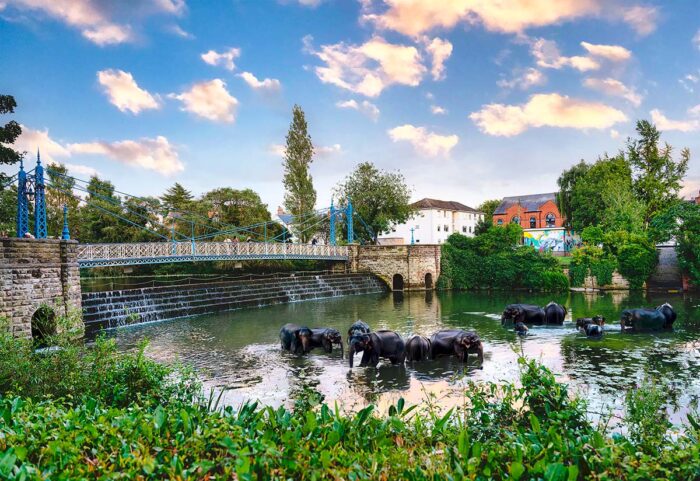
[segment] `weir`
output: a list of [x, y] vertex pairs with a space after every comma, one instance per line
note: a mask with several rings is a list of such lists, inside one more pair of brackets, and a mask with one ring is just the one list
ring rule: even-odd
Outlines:
[[344, 296], [386, 292], [386, 285], [374, 275], [358, 273], [354, 274], [310, 274], [299, 273], [291, 275], [249, 280], [249, 279], [188, 286], [182, 285], [86, 293], [82, 294], [83, 317], [87, 331], [207, 314], [249, 307], [260, 307], [276, 304]]

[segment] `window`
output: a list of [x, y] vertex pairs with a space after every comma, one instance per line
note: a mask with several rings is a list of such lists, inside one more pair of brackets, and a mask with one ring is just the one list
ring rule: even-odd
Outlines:
[[467, 228], [466, 226], [462, 226], [462, 232], [465, 233], [467, 232]]
[[440, 232], [441, 231], [441, 227], [439, 224], [437, 227], [437, 231]]
[[532, 229], [536, 228], [536, 217], [532, 216], [531, 218], [530, 216], [530, 228]]
[[415, 230], [419, 230], [420, 226], [418, 225], [416, 225], [415, 228]]
[[472, 226], [469, 226], [469, 233], [472, 233]]
[[501, 226], [499, 225], [503, 225], [503, 221], [502, 219], [498, 219], [497, 224], [497, 225]]
[[554, 214], [552, 213], [548, 213], [545, 218], [547, 228], [548, 227], [553, 227], [555, 226], [556, 218]]
[[516, 224], [520, 224], [520, 217], [517, 215], [511, 219], [511, 223]]
[[444, 225], [444, 232], [449, 232], [449, 228], [448, 225]]

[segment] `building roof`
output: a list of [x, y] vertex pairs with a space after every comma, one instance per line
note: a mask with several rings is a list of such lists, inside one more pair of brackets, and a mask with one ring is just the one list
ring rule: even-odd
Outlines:
[[549, 201], [556, 202], [556, 193], [546, 193], [542, 194], [536, 194], [504, 197], [501, 203], [494, 212], [494, 215], [505, 214], [508, 208], [516, 204], [520, 204], [526, 212], [538, 211], [543, 204]]
[[424, 198], [412, 204], [412, 207], [419, 209], [436, 209], [456, 211], [466, 212], [481, 213], [478, 210], [455, 201], [446, 201], [428, 198]]

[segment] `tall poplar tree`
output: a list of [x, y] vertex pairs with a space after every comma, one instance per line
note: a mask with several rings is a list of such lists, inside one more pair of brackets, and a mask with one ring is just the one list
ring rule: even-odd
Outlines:
[[292, 231], [304, 243], [308, 242], [314, 234], [314, 229], [309, 227], [315, 223], [314, 216], [309, 215], [314, 209], [317, 196], [309, 170], [310, 165], [313, 161], [314, 149], [303, 110], [298, 105], [294, 105], [292, 121], [286, 139], [286, 147], [283, 165], [284, 169], [283, 184], [285, 188], [284, 202], [286, 210], [296, 218]]

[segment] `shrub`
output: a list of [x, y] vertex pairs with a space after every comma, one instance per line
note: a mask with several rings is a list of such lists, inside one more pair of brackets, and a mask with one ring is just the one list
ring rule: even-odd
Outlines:
[[612, 277], [613, 273], [617, 267], [617, 262], [613, 256], [605, 253], [603, 249], [597, 246], [587, 244], [573, 251], [569, 270], [571, 285], [579, 287], [583, 285], [586, 277], [590, 275], [596, 278], [597, 284], [601, 286], [608, 285], [612, 282]]
[[646, 281], [653, 272], [658, 262], [658, 255], [656, 249], [652, 246], [637, 243], [633, 243], [622, 246], [619, 250], [618, 259], [620, 273], [628, 280], [632, 289], [641, 289]]
[[597, 226], [588, 226], [582, 230], [581, 234], [581, 238], [584, 243], [590, 245], [596, 246], [603, 243], [604, 239], [604, 233], [603, 229]]
[[518, 234], [522, 229], [516, 225], [506, 228], [493, 226], [486, 234], [470, 238], [457, 234], [452, 234], [442, 248], [441, 274], [437, 288], [474, 289], [487, 288], [500, 289], [523, 288], [535, 290], [556, 291], [568, 289], [568, 281], [556, 259], [548, 254], [540, 254], [531, 247], [518, 246], [513, 243], [514, 233]]

